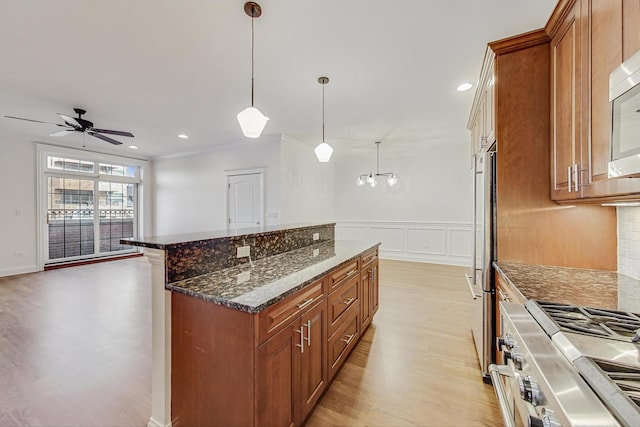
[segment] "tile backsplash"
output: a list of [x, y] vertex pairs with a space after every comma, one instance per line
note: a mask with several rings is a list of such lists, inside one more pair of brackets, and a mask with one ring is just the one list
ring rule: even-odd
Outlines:
[[640, 280], [640, 207], [617, 207], [618, 229], [618, 272], [627, 276]]

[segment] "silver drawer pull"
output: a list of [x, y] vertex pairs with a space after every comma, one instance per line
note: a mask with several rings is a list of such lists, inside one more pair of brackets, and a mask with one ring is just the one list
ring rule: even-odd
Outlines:
[[301, 327], [299, 330], [296, 330], [294, 331], [300, 334], [300, 344], [295, 344], [295, 346], [300, 347], [301, 354], [302, 353], [304, 353], [304, 330], [302, 326]]
[[343, 305], [344, 304], [347, 306], [351, 304], [355, 299], [356, 298], [350, 297], [352, 298], [348, 298], [348, 299], [343, 301]]
[[304, 302], [295, 305], [299, 308], [297, 309], [302, 309], [306, 307], [314, 301], [314, 298], [312, 298], [304, 300]]
[[515, 427], [514, 415], [510, 408], [509, 400], [502, 383], [500, 376], [505, 376], [512, 377], [513, 375], [507, 366], [491, 364], [488, 369], [496, 395], [498, 401], [498, 405], [502, 416], [505, 427]]
[[347, 346], [349, 345], [354, 338], [355, 337], [356, 333], [354, 333], [350, 335], [345, 335], [345, 338], [342, 339], [343, 342], [345, 342]]
[[345, 277], [348, 277], [357, 272], [357, 268], [355, 269], [354, 269], [347, 273]]

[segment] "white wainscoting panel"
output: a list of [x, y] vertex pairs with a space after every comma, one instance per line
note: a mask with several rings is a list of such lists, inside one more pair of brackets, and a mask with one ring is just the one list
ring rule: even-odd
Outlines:
[[409, 221], [405, 222], [395, 221], [368, 221], [338, 220], [336, 224], [336, 239], [343, 240], [376, 240], [381, 242], [380, 253], [381, 258], [465, 266], [471, 265], [472, 249], [472, 232], [470, 223], [420, 222]]

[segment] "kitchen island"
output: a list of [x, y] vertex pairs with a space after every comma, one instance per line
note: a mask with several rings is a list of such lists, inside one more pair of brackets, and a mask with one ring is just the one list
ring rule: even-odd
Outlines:
[[[148, 425], [158, 426], [175, 425], [301, 425], [361, 336], [378, 308], [378, 242], [335, 241], [333, 224], [307, 224], [257, 230], [253, 232], [209, 233], [207, 237], [193, 235], [188, 238], [151, 238], [140, 241], [122, 241], [144, 248], [152, 264], [153, 302], [153, 354], [152, 415]], [[238, 258], [238, 247], [250, 246], [249, 255]]]

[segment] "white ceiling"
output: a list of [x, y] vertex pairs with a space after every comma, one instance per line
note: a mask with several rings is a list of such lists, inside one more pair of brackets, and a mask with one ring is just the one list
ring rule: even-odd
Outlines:
[[[136, 138], [116, 137], [127, 144], [117, 147], [87, 136], [87, 149], [112, 153], [152, 157], [203, 150], [213, 146], [248, 141], [242, 136], [235, 115], [250, 103], [250, 66], [251, 20], [243, 11], [244, 0], [0, 0], [0, 116], [9, 115], [62, 123], [56, 112], [74, 116], [73, 107], [85, 108], [95, 127], [131, 131]], [[467, 139], [466, 124], [475, 89], [462, 94], [455, 91], [460, 82], [477, 82], [487, 42], [544, 27], [557, 0], [259, 0], [264, 15], [255, 20], [255, 105], [270, 118], [263, 135], [284, 134], [315, 145], [322, 139], [322, 87], [316, 79], [323, 74], [332, 80], [325, 88], [326, 139], [337, 152], [369, 146], [375, 139], [387, 142], [386, 148], [406, 148], [415, 143]], [[46, 135], [60, 129], [55, 126], [0, 118], [0, 128], [30, 140], [81, 148], [83, 135], [76, 134], [57, 139]], [[176, 138], [180, 132], [191, 136], [187, 141]], [[137, 152], [127, 148], [128, 143], [139, 146]]]

